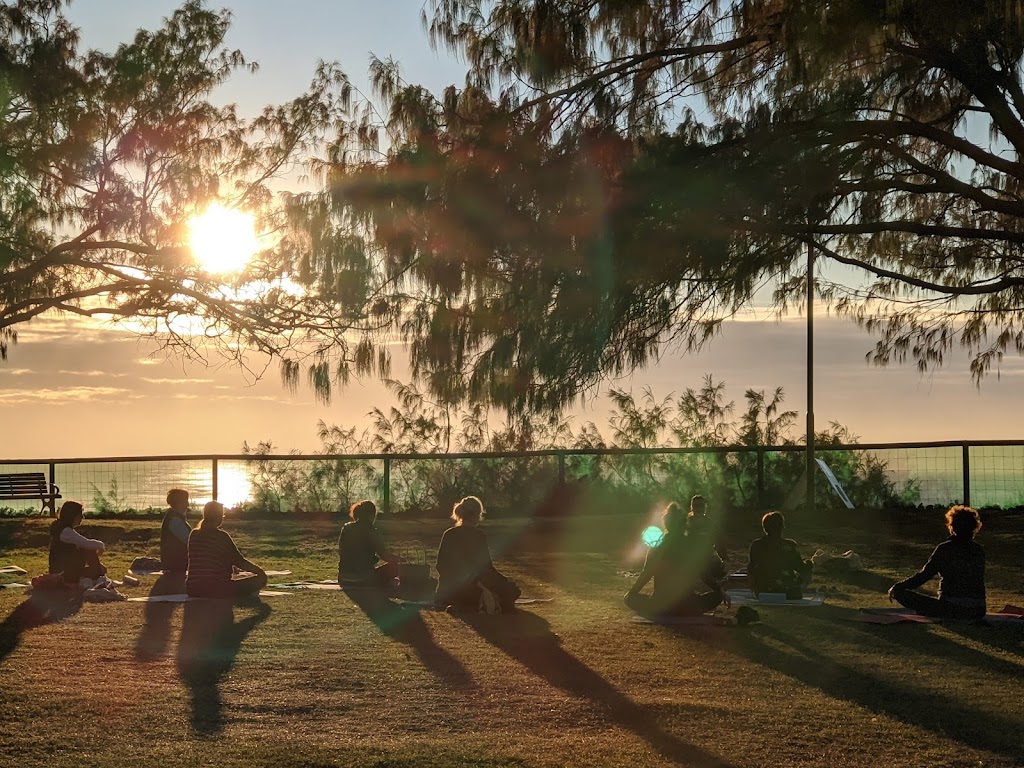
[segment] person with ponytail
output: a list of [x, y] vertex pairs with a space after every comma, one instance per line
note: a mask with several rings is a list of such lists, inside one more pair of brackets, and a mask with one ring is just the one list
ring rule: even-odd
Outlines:
[[[188, 565], [186, 583], [187, 595], [194, 597], [235, 599], [255, 595], [267, 584], [267, 577], [264, 570], [242, 556], [231, 538], [221, 527], [224, 517], [224, 506], [215, 500], [205, 504], [202, 518], [188, 537]], [[244, 576], [232, 577], [234, 568], [248, 573]]]
[[[688, 525], [688, 516], [675, 502], [666, 505], [662, 520], [664, 534], [656, 545], [649, 549], [642, 571], [624, 598], [626, 605], [637, 613], [648, 618], [700, 615], [713, 610], [720, 604], [728, 601], [719, 580], [724, 569], [708, 565], [708, 544], [699, 536], [694, 536]], [[641, 591], [653, 579], [653, 595], [641, 595]], [[720, 566], [721, 560], [711, 546], [711, 556]]]
[[492, 562], [485, 534], [478, 526], [485, 513], [482, 503], [476, 496], [468, 496], [456, 503], [451, 516], [455, 524], [444, 532], [438, 549], [436, 565], [439, 580], [434, 604], [458, 612], [510, 612], [515, 610], [515, 601], [521, 594], [519, 587], [496, 570]]
[[80, 585], [84, 580], [95, 581], [106, 575], [106, 568], [100, 563], [99, 556], [106, 549], [102, 541], [86, 538], [75, 529], [83, 522], [84, 508], [80, 502], [70, 500], [63, 503], [57, 517], [50, 526], [49, 559], [49, 574], [62, 574], [65, 584]]

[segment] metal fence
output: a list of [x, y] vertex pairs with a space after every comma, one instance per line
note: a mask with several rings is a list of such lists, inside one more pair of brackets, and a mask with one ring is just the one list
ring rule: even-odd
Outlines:
[[[680, 500], [700, 491], [737, 507], [766, 508], [791, 504], [802, 486], [803, 445], [757, 447], [621, 449], [559, 449], [519, 452], [436, 454], [275, 455], [216, 455], [0, 460], [0, 473], [43, 472], [60, 490], [62, 498], [81, 500], [93, 512], [119, 512], [163, 507], [167, 490], [176, 486], [188, 489], [195, 503], [215, 498], [232, 507], [243, 503], [278, 512], [338, 510], [361, 498], [375, 498], [386, 511], [422, 513], [449, 508], [452, 501], [471, 493], [484, 496], [490, 509], [509, 513], [534, 511], [557, 489], [583, 483], [598, 488]], [[858, 506], [943, 505], [958, 503], [1008, 508], [1024, 505], [1024, 442], [952, 441], [946, 442], [815, 446], [817, 455], [829, 465]], [[0, 508], [26, 510], [39, 503], [0, 499]], [[818, 482], [818, 503], [830, 501], [828, 485]]]

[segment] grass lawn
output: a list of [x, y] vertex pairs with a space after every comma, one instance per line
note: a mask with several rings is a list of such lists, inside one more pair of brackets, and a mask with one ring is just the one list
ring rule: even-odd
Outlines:
[[[486, 523], [499, 566], [523, 586], [524, 595], [555, 598], [507, 617], [459, 617], [387, 606], [369, 613], [340, 592], [300, 592], [233, 609], [215, 601], [175, 604], [38, 605], [18, 589], [0, 590], [0, 763], [4, 766], [411, 766], [1024, 766], [1024, 628], [921, 625], [873, 626], [849, 621], [861, 606], [886, 606], [884, 589], [917, 569], [944, 534], [939, 517], [930, 513], [850, 526], [842, 517], [823, 525], [790, 526], [808, 556], [822, 541], [861, 552], [867, 570], [815, 578], [830, 593], [827, 606], [813, 609], [764, 608], [761, 623], [746, 627], [664, 627], [631, 624], [620, 599], [630, 582], [620, 572], [637, 568], [638, 521], [582, 516], [562, 524]], [[337, 527], [326, 523], [230, 521], [225, 525], [245, 555], [268, 568], [291, 569], [293, 579], [334, 577]], [[1020, 569], [1024, 516], [989, 517], [979, 539], [988, 552], [989, 608], [1024, 603]], [[159, 535], [155, 521], [88, 521], [82, 531], [109, 543], [104, 561], [118, 579], [134, 556], [157, 554]], [[0, 521], [0, 565], [17, 564], [36, 574], [46, 569], [46, 520]], [[382, 526], [389, 539], [418, 538], [435, 546], [444, 524], [389, 521]], [[752, 539], [756, 524], [737, 524], [730, 566], [742, 565], [740, 545]], [[155, 579], [151, 576], [128, 594], [147, 594]]]

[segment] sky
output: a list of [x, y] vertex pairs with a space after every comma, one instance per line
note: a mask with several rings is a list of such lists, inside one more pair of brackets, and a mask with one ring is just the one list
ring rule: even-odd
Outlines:
[[[356, 382], [326, 405], [317, 402], [306, 388], [293, 393], [283, 389], [274, 364], [259, 379], [230, 365], [201, 366], [165, 356], [150, 342], [98, 324], [47, 316], [19, 328], [20, 341], [0, 365], [0, 424], [5, 424], [0, 459], [225, 453], [239, 453], [244, 442], [271, 441], [281, 450], [317, 451], [316, 421], [362, 428], [372, 407], [392, 405], [391, 397], [373, 380]], [[818, 428], [837, 420], [865, 442], [1020, 438], [1019, 397], [1024, 379], [1024, 360], [1007, 357], [998, 376], [989, 376], [979, 388], [971, 381], [965, 354], [953, 355], [942, 370], [923, 376], [910, 364], [879, 368], [865, 362], [874, 340], [848, 321], [816, 316], [815, 416]], [[244, 114], [255, 114], [264, 104], [286, 100], [305, 88], [319, 59], [337, 60], [358, 86], [363, 87], [370, 53], [398, 58], [408, 78], [436, 90], [462, 79], [462, 66], [446, 54], [432, 51], [420, 24], [418, 0], [303, 0], [291, 3], [261, 0], [229, 3], [235, 20], [227, 42], [261, 65], [256, 75], [237, 75], [217, 96], [224, 101], [237, 103]], [[636, 391], [648, 386], [660, 398], [700, 386], [705, 373], [727, 383], [727, 398], [741, 403], [744, 390], [785, 388], [787, 407], [805, 413], [805, 323], [801, 316], [782, 319], [732, 321], [704, 353], [689, 356], [667, 347], [660, 363], [602, 387], [595, 402], [572, 412], [577, 423], [593, 419], [607, 438], [608, 403], [601, 395], [610, 386]], [[84, 46], [108, 48], [130, 38], [138, 27], [154, 27], [178, 4], [161, 0], [75, 0], [68, 14], [81, 28]]]

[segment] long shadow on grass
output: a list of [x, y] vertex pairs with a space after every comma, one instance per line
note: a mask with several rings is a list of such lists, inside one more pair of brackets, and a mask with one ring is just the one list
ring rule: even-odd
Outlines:
[[32, 629], [61, 621], [77, 613], [82, 607], [81, 593], [75, 589], [56, 589], [50, 590], [36, 590], [24, 601], [13, 609], [0, 626], [0, 663], [17, 648], [24, 633]]
[[234, 620], [234, 606], [230, 600], [194, 600], [185, 603], [182, 628], [177, 657], [179, 675], [188, 689], [191, 700], [191, 723], [193, 731], [200, 736], [214, 736], [223, 729], [225, 720], [219, 686], [222, 678], [231, 668], [243, 642], [250, 632], [270, 615], [271, 607], [261, 601], [252, 603], [256, 613], [240, 621]]
[[[137, 661], [146, 662], [161, 658], [166, 654], [171, 632], [171, 620], [178, 604], [166, 602], [146, 602], [144, 606], [144, 624], [136, 641], [135, 656]], [[155, 596], [174, 594], [181, 594], [185, 592], [185, 575], [176, 573], [164, 573], [156, 580], [149, 594]]]
[[[1020, 753], [1019, 733], [1024, 724], [1024, 720], [989, 713], [976, 717], [970, 714], [970, 703], [952, 698], [934, 690], [917, 689], [855, 667], [841, 663], [807, 642], [807, 637], [818, 637], [827, 648], [827, 634], [822, 634], [820, 628], [797, 633], [763, 623], [752, 633], [737, 633], [734, 652], [756, 663], [780, 672], [836, 698], [848, 701], [973, 747], [998, 753], [1017, 760]], [[916, 652], [937, 652], [941, 645], [951, 665], [970, 660], [971, 653], [984, 656], [926, 632], [913, 633], [907, 648], [894, 657], [894, 664]], [[972, 662], [990, 671], [1009, 672], [1012, 665], [986, 656], [984, 665]], [[868, 647], [870, 639], [866, 638], [865, 654], [877, 649]], [[908, 629], [927, 630], [927, 626]]]
[[410, 647], [424, 666], [448, 687], [459, 690], [468, 690], [475, 687], [472, 677], [461, 662], [442, 647], [436, 644], [430, 631], [419, 612], [413, 608], [399, 605], [377, 590], [361, 588], [343, 590], [352, 602], [359, 607], [383, 634]]
[[599, 707], [608, 719], [636, 734], [666, 759], [680, 765], [699, 765], [706, 768], [729, 768], [729, 764], [718, 757], [665, 731], [655, 720], [655, 712], [636, 703], [592, 669], [561, 647], [558, 637], [551, 632], [548, 622], [536, 614], [518, 611], [510, 615], [490, 616], [475, 614], [464, 614], [459, 617], [482, 638], [554, 686], [577, 698], [589, 700]]

